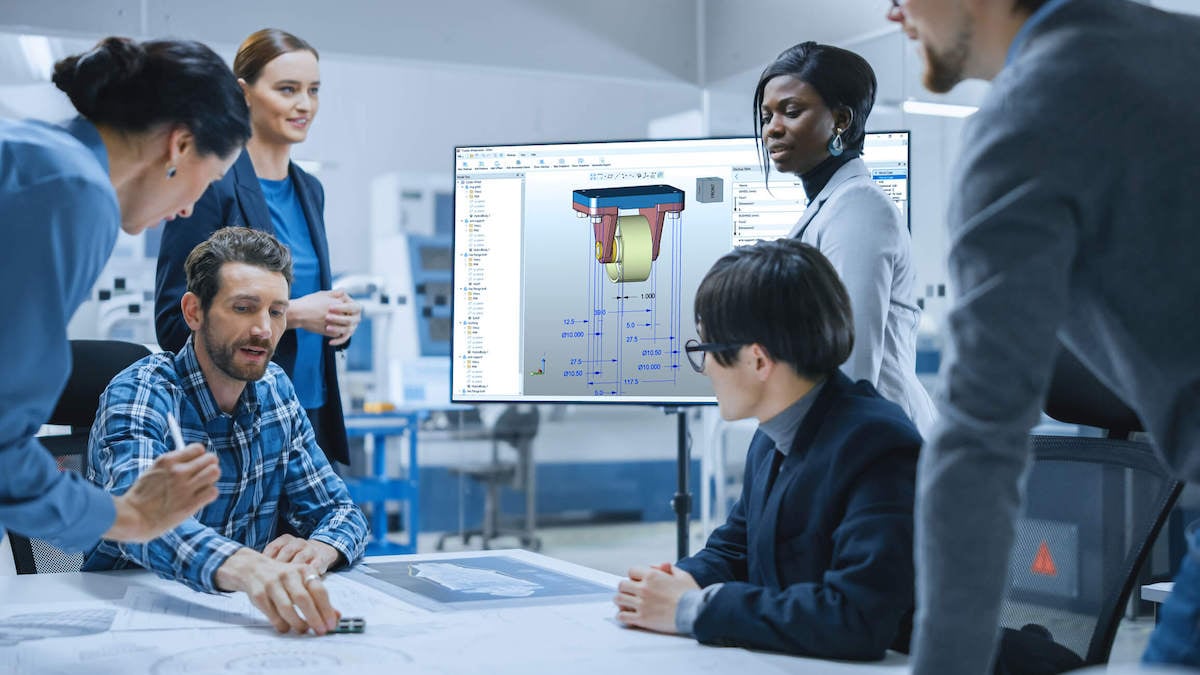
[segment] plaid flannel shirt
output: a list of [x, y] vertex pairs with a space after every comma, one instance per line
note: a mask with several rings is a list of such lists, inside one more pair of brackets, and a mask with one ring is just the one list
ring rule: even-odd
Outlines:
[[244, 546], [260, 551], [274, 538], [279, 510], [286, 507], [286, 519], [302, 537], [326, 543], [339, 551], [351, 565], [362, 557], [368, 532], [365, 516], [350, 498], [344, 483], [333, 471], [316, 442], [306, 411], [300, 406], [288, 376], [271, 362], [263, 378], [246, 386], [232, 414], [222, 413], [210, 392], [190, 338], [177, 356], [165, 351], [140, 360], [115, 377], [101, 397], [89, 444], [88, 479], [111, 492], [120, 495], [171, 446], [166, 416], [169, 411], [179, 420], [185, 443], [200, 442], [220, 457], [219, 498], [175, 529], [144, 545], [103, 540], [86, 556], [83, 570], [119, 569], [137, 565], [201, 591], [216, 592], [214, 573], [233, 553]]

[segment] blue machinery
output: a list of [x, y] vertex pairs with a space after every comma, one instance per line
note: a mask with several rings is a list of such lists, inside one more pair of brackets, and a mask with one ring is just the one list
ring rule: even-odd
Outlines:
[[[370, 464], [368, 475], [360, 478], [344, 478], [352, 499], [358, 504], [369, 504], [371, 509], [370, 524], [372, 535], [366, 550], [368, 555], [416, 553], [419, 528], [419, 476], [417, 428], [427, 411], [409, 410], [382, 414], [354, 413], [345, 415], [348, 437], [364, 437], [364, 448]], [[411, 307], [415, 314], [420, 356], [449, 358], [450, 351], [453, 254], [449, 237], [412, 236], [407, 239], [413, 288]], [[408, 437], [407, 461], [399, 476], [388, 476], [386, 458], [388, 436]], [[407, 542], [399, 544], [387, 540], [389, 501], [400, 502]], [[428, 399], [425, 383], [406, 379], [404, 383], [404, 398], [417, 401]], [[385, 363], [376, 363], [376, 368], [388, 368], [392, 350], [384, 348], [382, 352]], [[393, 333], [386, 328], [381, 336], [387, 341]], [[377, 394], [386, 395], [382, 388]]]
[[408, 242], [418, 335], [421, 356], [449, 356], [452, 324], [451, 309], [453, 294], [452, 274], [453, 270], [453, 255], [450, 237], [435, 237], [410, 235]]
[[[367, 454], [371, 462], [370, 475], [359, 478], [343, 478], [353, 502], [371, 505], [370, 525], [371, 535], [366, 547], [366, 555], [408, 554], [417, 552], [417, 536], [419, 529], [419, 468], [417, 458], [417, 429], [422, 415], [416, 411], [378, 414], [354, 413], [344, 415], [348, 437], [364, 437]], [[409, 444], [406, 470], [400, 477], [388, 477], [386, 469], [386, 439], [393, 435], [407, 435]], [[388, 501], [401, 501], [407, 544], [389, 542], [386, 536], [388, 515], [386, 507]]]

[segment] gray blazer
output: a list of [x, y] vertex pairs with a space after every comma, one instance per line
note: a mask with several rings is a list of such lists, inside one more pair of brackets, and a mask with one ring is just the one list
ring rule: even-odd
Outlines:
[[1197, 71], [1200, 66], [1200, 20], [1121, 0], [1077, 0], [1054, 6], [996, 78], [980, 109], [966, 124], [949, 206], [950, 278], [956, 295], [947, 326], [949, 342], [940, 377], [939, 422], [921, 454], [918, 493], [919, 636], [914, 646], [913, 670], [917, 675], [991, 672], [997, 613], [1003, 593], [1028, 453], [1027, 432], [1037, 422], [1060, 342], [1139, 415], [1166, 464], [1187, 480], [1200, 481], [1200, 234], [1200, 134]]
[[852, 159], [835, 172], [823, 190], [812, 200], [790, 234], [819, 249], [838, 271], [851, 299], [855, 333], [854, 349], [842, 369], [852, 380], [866, 380], [873, 384], [882, 396], [898, 404], [924, 435], [928, 433], [934, 419], [933, 403], [915, 373], [915, 348], [921, 309], [915, 303], [915, 275], [911, 260], [911, 238], [898, 209], [874, 182], [862, 159]]

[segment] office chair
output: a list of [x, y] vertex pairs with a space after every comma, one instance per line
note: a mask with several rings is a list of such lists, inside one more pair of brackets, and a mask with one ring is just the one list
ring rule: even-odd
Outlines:
[[[71, 427], [68, 435], [41, 437], [42, 444], [55, 456], [61, 470], [72, 470], [85, 475], [89, 434], [96, 415], [100, 397], [112, 378], [132, 363], [150, 354], [150, 350], [139, 344], [106, 340], [71, 340], [72, 371], [48, 423]], [[78, 571], [83, 563], [83, 553], [67, 553], [46, 542], [10, 532], [9, 538], [17, 574], [49, 573]]]
[[[541, 549], [541, 539], [534, 534], [536, 522], [535, 475], [532, 453], [532, 442], [538, 431], [540, 416], [536, 406], [523, 411], [517, 406], [511, 405], [506, 407], [494, 424], [490, 434], [492, 446], [491, 461], [485, 464], [449, 468], [450, 472], [473, 480], [486, 486], [484, 514], [480, 528], [460, 531], [463, 545], [468, 545], [472, 536], [480, 536], [482, 550], [490, 549], [491, 541], [502, 536], [515, 536], [523, 547], [535, 551]], [[523, 491], [525, 498], [525, 515], [522, 529], [506, 528], [500, 526], [500, 487], [509, 485]], [[509, 444], [516, 452], [516, 461], [500, 460], [500, 443]], [[443, 550], [445, 541], [456, 533], [445, 533], [438, 539], [437, 550]]]
[[1122, 615], [1142, 565], [1183, 486], [1166, 471], [1148, 443], [1129, 440], [1130, 434], [1143, 428], [1136, 414], [1097, 380], [1067, 349], [1061, 350], [1045, 405], [1046, 414], [1062, 422], [1107, 429], [1105, 438], [1033, 435], [1032, 462], [1025, 488], [1024, 512], [1017, 526], [1006, 597], [1001, 614], [1002, 635], [995, 673], [1053, 673], [1106, 662]]

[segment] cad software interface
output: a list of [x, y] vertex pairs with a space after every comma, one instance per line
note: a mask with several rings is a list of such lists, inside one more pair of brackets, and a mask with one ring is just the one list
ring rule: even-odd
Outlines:
[[[713, 402], [709, 380], [688, 366], [683, 343], [697, 337], [692, 310], [695, 289], [714, 261], [736, 246], [787, 236], [804, 211], [806, 200], [799, 178], [772, 170], [766, 186], [754, 138], [737, 138], [456, 148], [452, 386], [452, 400], [466, 402], [497, 401], [612, 402], [680, 404]], [[868, 133], [863, 158], [876, 180], [908, 220], [909, 132]]]

